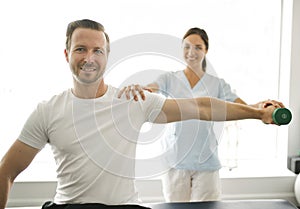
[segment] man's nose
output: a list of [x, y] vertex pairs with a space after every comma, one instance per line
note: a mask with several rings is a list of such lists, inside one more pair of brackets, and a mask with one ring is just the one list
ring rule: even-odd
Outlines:
[[88, 63], [93, 62], [95, 58], [95, 54], [92, 52], [87, 52], [84, 58], [84, 61]]

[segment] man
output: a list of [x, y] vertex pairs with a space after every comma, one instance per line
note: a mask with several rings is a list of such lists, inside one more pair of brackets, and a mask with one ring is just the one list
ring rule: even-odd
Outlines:
[[118, 89], [104, 83], [103, 77], [109, 52], [109, 39], [102, 25], [90, 20], [80, 20], [72, 22], [68, 25], [65, 56], [73, 75], [73, 88], [52, 97], [49, 101], [39, 104], [28, 119], [23, 128], [19, 137], [14, 143], [3, 158], [0, 165], [0, 209], [4, 209], [7, 202], [9, 192], [15, 178], [29, 165], [36, 155], [48, 142], [51, 146], [57, 165], [57, 176], [58, 184], [53, 203], [43, 206], [53, 208], [86, 203], [115, 205], [136, 202], [137, 198], [134, 183], [134, 172], [136, 141], [141, 127], [144, 122], [164, 123], [182, 120], [192, 119], [213, 120], [218, 121], [244, 119], [259, 119], [268, 124], [272, 123], [272, 111], [283, 104], [272, 101], [270, 106], [260, 109], [242, 105], [224, 102], [213, 98], [176, 99], [166, 99], [156, 94], [147, 94], [147, 100], [136, 102], [132, 100], [118, 99], [117, 95]]

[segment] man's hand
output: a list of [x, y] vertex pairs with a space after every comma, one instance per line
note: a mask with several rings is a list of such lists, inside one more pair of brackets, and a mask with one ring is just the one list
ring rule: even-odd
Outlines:
[[269, 100], [265, 100], [257, 103], [258, 104], [250, 105], [257, 108], [265, 108], [269, 106], [273, 106], [277, 108], [283, 108], [285, 107], [282, 102], [276, 101], [277, 100], [273, 100], [267, 99]]
[[273, 116], [272, 118], [273, 113], [275, 110], [275, 109], [279, 108], [279, 106], [275, 104], [274, 105], [270, 105], [268, 102], [268, 105], [264, 106], [263, 106], [260, 108], [263, 112], [262, 117], [261, 119], [263, 123], [268, 124], [276, 124], [273, 120]]
[[121, 97], [124, 93], [125, 95], [128, 100], [132, 98], [133, 97], [135, 101], [138, 101], [138, 93], [141, 97], [143, 101], [144, 100], [146, 99], [144, 92], [144, 90], [146, 90], [150, 92], [152, 92], [152, 89], [144, 86], [142, 86], [138, 84], [132, 85], [134, 84], [127, 86], [126, 86], [121, 89], [118, 94], [118, 98], [122, 98]]

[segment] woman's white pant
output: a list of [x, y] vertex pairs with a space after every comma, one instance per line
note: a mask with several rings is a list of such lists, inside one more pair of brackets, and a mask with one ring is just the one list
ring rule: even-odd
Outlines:
[[221, 196], [221, 184], [219, 176], [219, 171], [205, 172], [185, 170], [175, 169], [170, 169], [170, 171], [164, 175], [162, 180], [163, 186], [163, 191], [166, 202], [179, 202], [200, 201], [213, 201], [220, 200]]

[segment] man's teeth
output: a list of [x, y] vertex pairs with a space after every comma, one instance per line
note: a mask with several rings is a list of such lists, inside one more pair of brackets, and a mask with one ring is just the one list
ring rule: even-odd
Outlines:
[[94, 68], [82, 68], [81, 70], [88, 72], [91, 72], [95, 70]]

